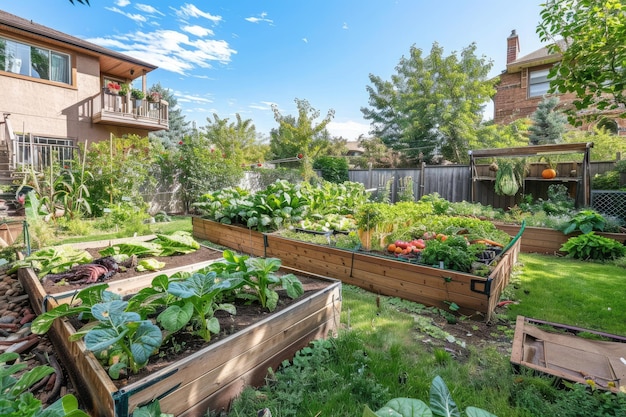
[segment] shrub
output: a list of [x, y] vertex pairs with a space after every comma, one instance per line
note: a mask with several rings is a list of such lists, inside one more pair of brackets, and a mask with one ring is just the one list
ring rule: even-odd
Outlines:
[[562, 225], [559, 229], [566, 235], [578, 230], [583, 233], [588, 233], [594, 231], [604, 231], [606, 225], [606, 221], [602, 215], [592, 210], [582, 210], [576, 214], [567, 222]]
[[348, 170], [349, 166], [345, 158], [325, 156], [317, 158], [314, 162], [313, 168], [321, 171], [321, 175], [324, 180], [334, 183], [342, 183], [349, 180]]
[[613, 239], [597, 235], [593, 231], [570, 239], [559, 249], [566, 252], [568, 257], [585, 260], [614, 260], [626, 256], [626, 246]]

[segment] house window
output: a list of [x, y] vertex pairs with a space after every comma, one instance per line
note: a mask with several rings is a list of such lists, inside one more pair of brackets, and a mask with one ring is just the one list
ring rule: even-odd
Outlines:
[[71, 74], [70, 55], [43, 48], [33, 46], [0, 37], [0, 70], [13, 73], [67, 84], [71, 84]]
[[529, 71], [529, 90], [528, 97], [540, 97], [546, 95], [550, 87], [550, 82], [548, 77], [549, 73], [549, 69], [542, 69], [544, 70]]

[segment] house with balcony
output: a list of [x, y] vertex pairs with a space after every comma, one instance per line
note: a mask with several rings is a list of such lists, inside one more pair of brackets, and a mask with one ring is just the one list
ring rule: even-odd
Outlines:
[[[499, 76], [500, 80], [496, 88], [496, 93], [493, 98], [494, 108], [494, 122], [500, 124], [507, 124], [517, 119], [530, 117], [535, 111], [550, 87], [549, 72], [553, 65], [559, 62], [561, 58], [559, 54], [551, 54], [546, 46], [526, 55], [520, 57], [520, 40], [514, 29], [507, 39], [506, 62], [506, 68]], [[595, 122], [581, 125], [581, 129], [590, 129], [596, 126], [602, 127], [615, 134], [626, 136], [626, 119], [619, 117], [620, 110], [602, 111], [601, 116]], [[570, 106], [575, 96], [570, 93], [565, 94], [559, 94], [559, 107], [564, 108]]]
[[93, 143], [128, 134], [147, 136], [149, 132], [168, 129], [168, 103], [156, 97], [152, 100], [136, 100], [128, 93], [122, 96], [118, 90], [108, 86], [132, 86], [147, 95], [147, 75], [158, 67], [148, 63], [94, 44], [0, 10], [0, 121], [0, 183], [10, 184], [13, 173], [25, 168], [41, 169], [57, 159], [70, 159], [80, 144]]

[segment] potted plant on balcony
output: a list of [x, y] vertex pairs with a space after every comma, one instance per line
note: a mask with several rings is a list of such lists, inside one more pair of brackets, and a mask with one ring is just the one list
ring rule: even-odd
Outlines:
[[133, 88], [132, 90], [131, 88], [131, 97], [136, 100], [141, 100], [145, 98], [145, 93], [141, 90]]
[[161, 100], [161, 94], [157, 91], [151, 91], [147, 94], [146, 98], [148, 102], [152, 102], [157, 103]]
[[117, 95], [121, 94], [120, 93], [121, 85], [116, 82], [110, 82], [107, 84], [107, 88], [110, 94]]
[[123, 82], [120, 86], [119, 94], [123, 96], [127, 96], [130, 90], [130, 88], [128, 84], [124, 83]]

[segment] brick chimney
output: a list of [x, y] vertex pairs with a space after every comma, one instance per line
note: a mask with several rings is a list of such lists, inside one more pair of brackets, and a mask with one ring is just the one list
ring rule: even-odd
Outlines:
[[511, 33], [511, 34], [507, 39], [507, 65], [513, 62], [517, 59], [520, 50], [519, 43], [519, 39], [515, 29]]

